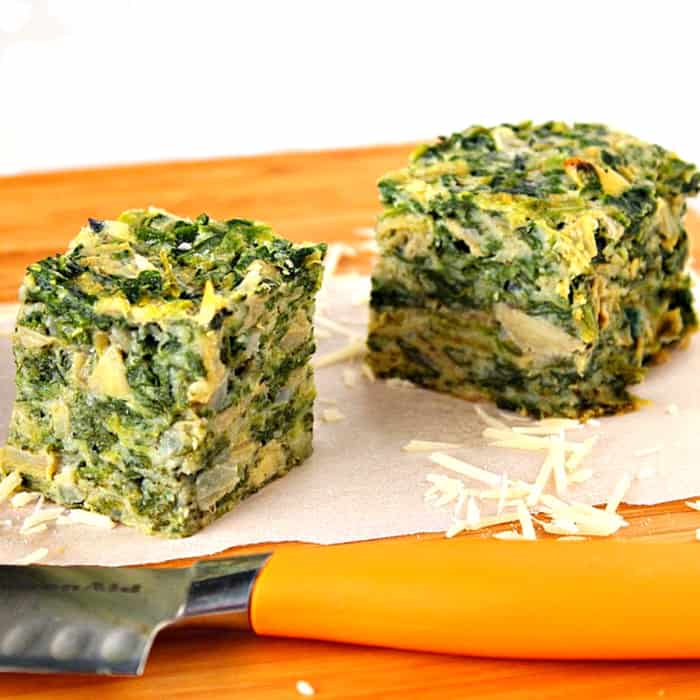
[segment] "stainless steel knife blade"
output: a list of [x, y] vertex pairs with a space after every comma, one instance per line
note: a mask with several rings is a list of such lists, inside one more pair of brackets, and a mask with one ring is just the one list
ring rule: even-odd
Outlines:
[[156, 632], [181, 618], [228, 612], [236, 618], [232, 623], [244, 628], [248, 626], [248, 602], [255, 578], [270, 554], [258, 554], [201, 562], [191, 567], [170, 569], [37, 566], [0, 566], [0, 671], [93, 673], [113, 675], [141, 675]]

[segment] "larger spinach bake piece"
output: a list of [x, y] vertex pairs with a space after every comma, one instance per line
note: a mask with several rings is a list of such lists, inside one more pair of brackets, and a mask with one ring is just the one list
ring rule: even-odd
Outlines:
[[387, 174], [378, 184], [384, 208], [376, 227], [381, 256], [372, 276], [369, 360], [377, 375], [403, 377], [423, 385], [469, 398], [488, 397], [502, 407], [540, 416], [553, 415], [583, 417], [629, 410], [636, 404], [627, 387], [642, 380], [648, 365], [697, 329], [689, 278], [685, 271], [689, 244], [682, 222], [686, 198], [698, 192], [700, 176], [695, 167], [666, 150], [598, 124], [526, 123], [488, 128], [474, 127], [416, 150], [407, 168]]
[[192, 221], [151, 209], [127, 211], [115, 221], [91, 221], [71, 243], [68, 252], [29, 266], [21, 291], [21, 307], [14, 337], [17, 395], [1, 471], [19, 470], [27, 487], [40, 491], [58, 503], [90, 509], [149, 532], [172, 536], [190, 535], [310, 455], [315, 388], [309, 359], [314, 349], [312, 320], [315, 298], [322, 276], [323, 245], [296, 245], [277, 237], [265, 224], [239, 219], [218, 222], [203, 215]]

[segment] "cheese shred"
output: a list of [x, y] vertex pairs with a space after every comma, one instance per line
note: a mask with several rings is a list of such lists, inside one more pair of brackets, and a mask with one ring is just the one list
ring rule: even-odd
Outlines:
[[37, 492], [25, 491], [21, 491], [12, 496], [11, 500], [11, 504], [13, 508], [20, 508], [25, 506], [33, 502], [39, 498], [41, 494]]
[[502, 421], [486, 412], [482, 407], [477, 404], [474, 404], [473, 408], [478, 417], [487, 425], [493, 428], [501, 430], [508, 430], [509, 426]]
[[22, 523], [20, 533], [29, 530], [38, 525], [52, 521], [57, 519], [64, 511], [64, 507], [56, 507], [39, 510], [31, 515], [27, 516]]
[[370, 383], [374, 383], [376, 381], [376, 377], [371, 367], [364, 361], [361, 366], [361, 370], [362, 374]]
[[25, 556], [15, 561], [15, 565], [30, 565], [38, 562], [46, 558], [49, 552], [47, 548], [43, 547], [37, 549]]
[[434, 452], [428, 457], [431, 461], [445, 468], [494, 487], [500, 486], [500, 477], [493, 473], [440, 452]]
[[611, 514], [615, 513], [629, 489], [632, 481], [632, 477], [629, 474], [625, 473], [616, 484], [610, 497], [606, 505], [606, 512]]
[[533, 488], [527, 498], [527, 505], [531, 507], [535, 506], [538, 503], [546, 485], [549, 480], [552, 473], [553, 466], [550, 451], [545, 458], [536, 478]]
[[350, 342], [344, 347], [321, 356], [314, 358], [313, 363], [314, 367], [318, 369], [347, 361], [364, 355], [366, 350], [366, 345], [364, 340], [356, 340]]
[[314, 323], [328, 330], [345, 336], [352, 340], [359, 340], [357, 333], [343, 325], [321, 315], [317, 314], [314, 319]]
[[27, 529], [21, 529], [20, 534], [24, 536], [31, 536], [43, 532], [47, 530], [47, 524], [44, 522], [34, 526]]
[[525, 541], [528, 539], [523, 535], [515, 531], [511, 530], [500, 532], [494, 534], [493, 538], [500, 540], [507, 541]]
[[323, 409], [322, 414], [322, 420], [327, 423], [336, 423], [345, 420], [345, 415], [340, 411], [336, 408], [331, 408]]
[[517, 512], [523, 538], [527, 540], [535, 540], [536, 536], [531, 515], [523, 501], [518, 501], [517, 506]]
[[19, 472], [13, 471], [2, 479], [0, 482], [0, 503], [4, 502], [9, 497], [18, 489], [22, 482], [22, 478]]
[[66, 516], [60, 516], [57, 520], [57, 525], [63, 525], [82, 524], [105, 529], [111, 529], [117, 526], [115, 522], [105, 515], [82, 509], [71, 509]]
[[476, 527], [479, 523], [481, 519], [481, 513], [474, 497], [470, 496], [467, 501], [466, 514], [465, 520], [469, 528], [470, 527]]
[[344, 368], [342, 373], [343, 381], [344, 385], [348, 388], [352, 388], [356, 386], [357, 382], [357, 373], [352, 369], [348, 368]]

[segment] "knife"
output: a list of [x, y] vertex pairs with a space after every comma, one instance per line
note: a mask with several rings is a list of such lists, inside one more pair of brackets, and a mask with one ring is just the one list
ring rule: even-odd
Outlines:
[[695, 545], [618, 541], [556, 542], [502, 542], [466, 538], [456, 539], [387, 540], [328, 546], [292, 545], [267, 553], [203, 561], [186, 568], [134, 568], [30, 566], [0, 566], [0, 668], [5, 671], [64, 672], [141, 675], [156, 632], [170, 624], [228, 625], [248, 629], [258, 634], [328, 640], [436, 652], [497, 657], [591, 659], [700, 658], [700, 605], [696, 604], [700, 581], [700, 559]]

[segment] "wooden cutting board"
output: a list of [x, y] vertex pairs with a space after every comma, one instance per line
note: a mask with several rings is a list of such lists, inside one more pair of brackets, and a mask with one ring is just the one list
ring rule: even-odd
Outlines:
[[[663, 697], [688, 699], [700, 697], [700, 662], [639, 662], [611, 663], [506, 661], [451, 657], [305, 641], [262, 639], [223, 629], [182, 629], [163, 632], [156, 643], [144, 677], [137, 679], [7, 675], [0, 676], [2, 699], [32, 698], [83, 700], [189, 698], [296, 698], [295, 681], [305, 679], [316, 688], [318, 698], [476, 699], [565, 698], [572, 700]], [[0, 178], [0, 301], [13, 301], [25, 266], [39, 258], [61, 251], [88, 216], [108, 219], [126, 208], [154, 205], [193, 217], [204, 211], [219, 218], [238, 216], [267, 220], [282, 235], [297, 240], [358, 242], [357, 229], [372, 226], [378, 208], [375, 181], [380, 174], [404, 164], [410, 145], [360, 149], [83, 170]], [[649, 540], [688, 541], [689, 556], [700, 556], [700, 543], [693, 545], [700, 515], [677, 502], [658, 506], [622, 509], [631, 524], [619, 536]], [[687, 224], [700, 242], [700, 216], [690, 211]], [[260, 550], [272, 548], [259, 546], [227, 551]], [[366, 268], [367, 259], [353, 262]], [[695, 258], [700, 260], [700, 247], [696, 245]], [[478, 634], [479, 630], [464, 630], [464, 634]]]

